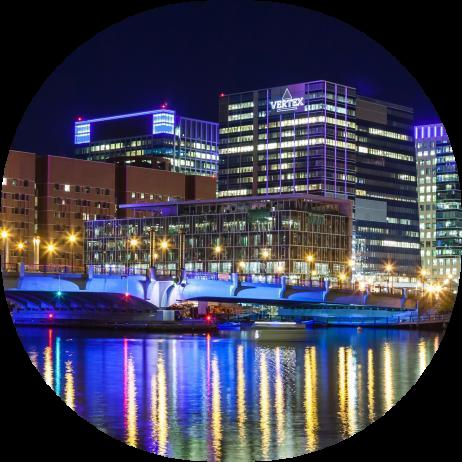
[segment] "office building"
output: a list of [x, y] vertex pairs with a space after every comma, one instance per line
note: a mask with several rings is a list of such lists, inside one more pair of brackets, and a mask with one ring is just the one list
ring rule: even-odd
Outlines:
[[217, 176], [218, 160], [218, 123], [183, 117], [163, 105], [160, 109], [122, 115], [90, 119], [76, 118], [74, 138], [76, 156], [83, 159], [104, 161], [163, 169], [190, 175]]
[[453, 280], [458, 286], [460, 276], [462, 249], [462, 216], [460, 182], [458, 175], [458, 170], [452, 148], [448, 139], [437, 139], [435, 148], [436, 154], [436, 249], [436, 264], [437, 278], [442, 282], [449, 283], [448, 279]]
[[375, 99], [358, 96], [356, 102], [357, 144], [356, 167], [357, 182], [355, 202], [354, 239], [354, 249], [357, 272], [371, 281], [388, 281], [389, 277], [394, 280], [395, 285], [405, 285], [415, 280], [420, 263], [419, 221], [416, 183], [416, 167], [413, 134], [413, 109]]
[[[126, 219], [89, 221], [85, 223], [85, 262], [95, 265], [96, 270], [116, 271], [128, 266], [144, 271], [153, 261], [159, 271], [178, 272], [181, 268], [179, 261], [180, 238], [184, 236], [184, 266], [186, 270], [224, 273], [239, 272], [250, 274], [286, 274], [297, 279], [304, 279], [310, 274], [336, 279], [340, 273], [348, 271], [347, 262], [351, 255], [351, 201], [304, 194], [288, 194], [284, 195], [258, 196], [196, 201], [179, 201], [166, 203], [130, 205], [124, 207], [151, 212], [151, 217]], [[310, 263], [306, 258], [309, 254], [314, 258]]]
[[220, 164], [217, 197], [228, 197], [290, 193], [306, 193], [338, 198], [348, 198], [354, 201], [353, 252], [355, 278], [381, 282], [389, 278], [384, 269], [387, 262], [393, 265], [393, 276], [397, 283], [408, 284], [416, 281], [416, 269], [420, 265], [415, 160], [412, 129], [413, 109], [357, 95], [356, 88], [325, 81], [316, 81], [219, 96], [220, 148]]

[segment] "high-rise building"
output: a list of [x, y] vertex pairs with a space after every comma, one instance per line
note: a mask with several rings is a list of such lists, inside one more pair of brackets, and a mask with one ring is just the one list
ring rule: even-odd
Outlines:
[[416, 167], [413, 135], [413, 109], [375, 99], [358, 96], [356, 102], [357, 144], [356, 167], [357, 182], [355, 204], [355, 212], [354, 243], [357, 271], [371, 278], [387, 280], [389, 276], [404, 284], [415, 278], [420, 263], [419, 222], [416, 183]]
[[84, 120], [81, 116], [75, 122], [75, 128], [74, 139], [76, 156], [89, 160], [96, 160], [120, 163], [171, 170], [175, 172], [191, 175], [216, 176], [218, 165], [218, 123], [189, 118], [177, 115], [174, 110], [167, 109], [163, 104], [160, 109], [128, 114]]
[[[409, 108], [360, 96], [355, 88], [326, 81], [316, 81], [219, 96], [220, 162], [218, 196], [223, 197], [301, 192], [340, 198], [348, 198], [354, 201], [353, 252], [356, 276], [360, 279], [373, 277], [379, 282], [394, 277], [396, 282], [405, 285], [415, 280], [417, 268], [420, 264], [415, 156], [412, 131], [413, 111]], [[392, 270], [386, 274], [385, 266], [388, 262]]]
[[457, 166], [452, 148], [447, 138], [436, 140], [435, 149], [436, 153], [436, 264], [437, 278], [442, 281], [452, 279], [458, 284], [460, 276], [462, 249], [462, 215], [460, 181], [459, 180]]
[[417, 164], [420, 228], [422, 268], [427, 278], [441, 283], [449, 274], [455, 279], [459, 279], [460, 267], [460, 243], [458, 243], [462, 230], [460, 219], [460, 190], [457, 167], [448, 136], [442, 123], [419, 125], [415, 127], [415, 144]]

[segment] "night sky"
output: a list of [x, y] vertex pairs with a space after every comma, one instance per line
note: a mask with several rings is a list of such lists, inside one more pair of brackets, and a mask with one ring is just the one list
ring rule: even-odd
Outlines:
[[237, 1], [229, 5], [225, 14], [220, 2], [174, 5], [156, 9], [131, 17], [103, 31], [80, 47], [61, 64], [45, 83], [32, 101], [19, 127], [12, 145], [14, 149], [57, 155], [73, 155], [73, 121], [77, 115], [89, 118], [155, 109], [163, 102], [183, 116], [216, 121], [218, 109], [217, 101], [219, 92], [237, 92], [313, 80], [324, 79], [357, 87], [358, 93], [415, 108], [415, 123], [438, 122], [436, 111], [415, 80], [398, 61], [381, 46], [347, 24], [323, 14], [298, 7], [272, 3], [259, 4]]

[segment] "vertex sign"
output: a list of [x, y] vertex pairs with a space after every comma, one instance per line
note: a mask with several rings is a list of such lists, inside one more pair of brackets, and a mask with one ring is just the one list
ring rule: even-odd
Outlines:
[[272, 95], [269, 104], [271, 112], [275, 112], [279, 113], [284, 112], [291, 112], [301, 110], [303, 110], [304, 106], [304, 85], [295, 85], [290, 87], [281, 87], [272, 89], [271, 93]]

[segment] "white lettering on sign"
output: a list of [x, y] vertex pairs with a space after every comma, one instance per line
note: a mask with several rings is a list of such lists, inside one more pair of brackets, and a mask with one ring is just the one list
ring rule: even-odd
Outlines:
[[300, 106], [304, 105], [304, 98], [302, 97], [297, 98], [293, 98], [288, 88], [286, 88], [281, 100], [270, 101], [271, 109], [278, 111], [276, 112], [292, 111], [296, 109]]

